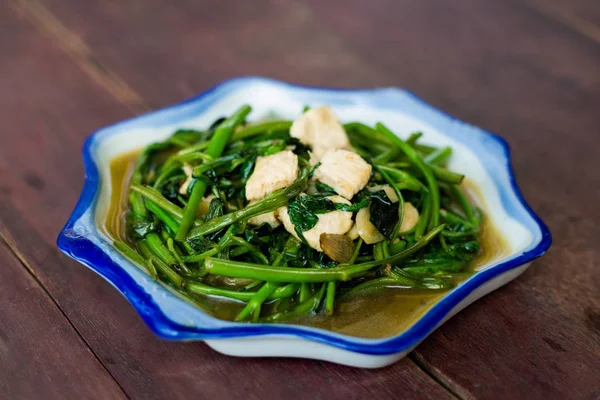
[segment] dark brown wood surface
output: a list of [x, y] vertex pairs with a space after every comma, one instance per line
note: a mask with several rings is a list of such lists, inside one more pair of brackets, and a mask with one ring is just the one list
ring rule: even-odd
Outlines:
[[[272, 1], [138, 1], [10, 0], [0, 5], [0, 262], [4, 271], [0, 289], [0, 398], [276, 398], [520, 398], [600, 398], [600, 318], [599, 227], [600, 176], [597, 149], [600, 144], [600, 7], [594, 0], [493, 1], [489, 0], [384, 0]], [[131, 307], [110, 285], [57, 250], [54, 241], [77, 199], [84, 178], [79, 151], [86, 136], [98, 127], [190, 96], [228, 77], [258, 74], [305, 84], [347, 87], [402, 86], [460, 118], [502, 134], [512, 146], [517, 180], [527, 200], [549, 225], [555, 239], [552, 249], [520, 278], [469, 307], [440, 328], [403, 361], [382, 370], [361, 370], [307, 360], [230, 358], [214, 352], [202, 343], [172, 343], [155, 339]]]

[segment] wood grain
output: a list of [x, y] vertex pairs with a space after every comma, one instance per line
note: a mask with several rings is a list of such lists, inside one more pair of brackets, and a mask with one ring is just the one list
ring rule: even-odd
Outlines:
[[600, 43], [600, 7], [597, 1], [593, 0], [527, 0], [525, 3], [541, 14], [562, 24], [579, 33], [590, 40]]
[[0, 283], [0, 371], [0, 398], [7, 399], [70, 399], [101, 398], [122, 399], [126, 397], [118, 385], [81, 339], [60, 310], [28, 272], [10, 252], [4, 242], [0, 241], [0, 263], [2, 270], [2, 279]]
[[[153, 336], [129, 304], [111, 286], [76, 262], [60, 255], [54, 244], [56, 235], [73, 207], [81, 187], [81, 170], [79, 151], [83, 139], [93, 127], [105, 123], [102, 119], [122, 118], [125, 107], [116, 102], [108, 101], [100, 86], [88, 85], [88, 77], [56, 46], [41, 36], [24, 20], [9, 19], [0, 21], [1, 29], [11, 29], [0, 34], [0, 53], [13, 61], [0, 65], [0, 77], [11, 73], [10, 90], [0, 92], [0, 118], [10, 126], [18, 126], [21, 134], [15, 135], [6, 130], [2, 131], [2, 140], [8, 144], [0, 149], [2, 184], [0, 188], [0, 231], [12, 247], [22, 255], [39, 281], [44, 285], [70, 320], [129, 396], [140, 398], [244, 398], [255, 399], [271, 396], [275, 398], [359, 398], [368, 393], [381, 397], [389, 397], [395, 393], [401, 393], [408, 398], [448, 398], [450, 394], [408, 359], [386, 370], [385, 376], [373, 371], [365, 371], [305, 360], [251, 359], [236, 359], [217, 354], [201, 343], [173, 343], [160, 340]], [[44, 62], [45, 68], [37, 68], [34, 73], [28, 67]]]
[[328, 26], [316, 22], [315, 14], [305, 3], [288, 0], [259, 0], [251, 2], [230, 2], [218, 0], [185, 0], [172, 4], [157, 0], [138, 2], [66, 2], [59, 0], [44, 1], [44, 4], [72, 31], [81, 37], [93, 51], [96, 59], [123, 79], [153, 107], [169, 104], [191, 96], [223, 80], [234, 76], [258, 74], [313, 85], [348, 87], [371, 85], [377, 74], [376, 65], [358, 57], [356, 53], [348, 51], [344, 39], [331, 33]]
[[[515, 282], [481, 300], [445, 324], [410, 357], [462, 398], [597, 398], [600, 394], [600, 353], [598, 252], [600, 183], [596, 153], [600, 123], [599, 45], [578, 31], [518, 1], [430, 0], [420, 2], [384, 0], [276, 1], [238, 2], [198, 1], [90, 2], [34, 0], [19, 3], [22, 16], [31, 20], [48, 39], [0, 13], [0, 54], [12, 62], [0, 64], [0, 84], [9, 89], [0, 91], [0, 118], [22, 128], [19, 136], [3, 130], [0, 163], [5, 184], [0, 191], [0, 225], [11, 242], [28, 259], [39, 278], [127, 393], [144, 398], [201, 396], [348, 397], [380, 396], [439, 397], [446, 394], [407, 360], [381, 371], [359, 371], [327, 364], [296, 360], [241, 360], [220, 356], [201, 344], [177, 344], [158, 341], [148, 332], [129, 305], [96, 276], [57, 254], [52, 241], [73, 205], [82, 181], [78, 150], [85, 135], [95, 127], [128, 114], [123, 106], [109, 99], [104, 85], [90, 86], [78, 67], [58, 51], [73, 33], [97, 62], [153, 107], [185, 98], [225, 78], [240, 74], [261, 74], [302, 83], [344, 87], [403, 86], [458, 117], [504, 135], [512, 146], [516, 176], [527, 200], [548, 223], [555, 237], [551, 251]], [[54, 36], [27, 5], [44, 6], [67, 31]], [[300, 393], [300, 385], [311, 388]]]

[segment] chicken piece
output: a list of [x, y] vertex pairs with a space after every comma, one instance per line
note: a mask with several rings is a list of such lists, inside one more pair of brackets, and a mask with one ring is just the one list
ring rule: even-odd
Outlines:
[[[348, 232], [352, 226], [352, 212], [336, 210], [323, 214], [317, 214], [318, 221], [314, 227], [302, 233], [309, 246], [318, 251], [323, 251], [320, 244], [320, 238], [322, 233], [334, 234], [338, 234], [342, 235]], [[293, 225], [288, 214], [288, 208], [285, 206], [278, 209], [278, 217], [288, 232], [298, 238]], [[335, 203], [352, 204], [341, 196], [330, 196], [326, 197]]]
[[179, 189], [179, 194], [184, 195], [182, 196], [187, 196], [189, 186], [193, 180], [192, 174], [193, 172], [194, 167], [186, 163], [184, 163], [182, 167], [182, 169], [186, 176], [186, 180], [182, 183]]
[[[259, 226], [265, 223], [269, 224], [273, 228], [280, 226], [280, 222], [277, 218], [278, 210], [273, 211], [269, 212], [248, 219], [248, 224], [256, 226]], [[250, 201], [248, 205], [254, 204], [258, 201]]]
[[311, 147], [311, 160], [316, 164], [327, 150], [332, 149], [349, 149], [351, 148], [349, 139], [342, 125], [337, 119], [329, 107], [323, 105], [322, 107], [312, 108], [299, 117], [292, 125], [290, 129], [290, 136], [296, 138], [302, 143]]
[[399, 231], [401, 233], [409, 231], [414, 228], [417, 224], [419, 219], [419, 213], [417, 209], [409, 202], [404, 202], [404, 217]]
[[340, 195], [349, 200], [367, 184], [370, 178], [372, 170], [372, 166], [356, 153], [341, 149], [327, 151], [321, 159], [321, 164], [316, 170], [314, 174], [314, 178], [323, 183], [330, 186]]
[[259, 200], [279, 189], [286, 187], [295, 181], [299, 173], [298, 158], [292, 151], [287, 150], [271, 155], [257, 158], [254, 170], [246, 184], [246, 198], [249, 200]]

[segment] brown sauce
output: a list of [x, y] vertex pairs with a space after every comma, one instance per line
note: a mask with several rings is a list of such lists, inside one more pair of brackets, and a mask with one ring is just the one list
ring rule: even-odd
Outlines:
[[[422, 315], [447, 293], [441, 292], [387, 288], [380, 291], [354, 296], [338, 304], [334, 316], [313, 315], [288, 322], [321, 328], [353, 336], [368, 338], [382, 338], [396, 335], [407, 329]], [[124, 229], [124, 217], [127, 206], [128, 184], [139, 150], [115, 157], [110, 164], [111, 190], [110, 204], [106, 213], [97, 216], [98, 224], [105, 234], [112, 239], [126, 240]], [[481, 229], [480, 240], [482, 250], [470, 265], [473, 270], [503, 257], [509, 253], [508, 245], [488, 219], [484, 218]], [[244, 305], [239, 302], [207, 297], [199, 300], [195, 303], [210, 314], [221, 319], [232, 320]], [[477, 187], [469, 182], [465, 182], [463, 188], [470, 199], [485, 211], [487, 207]]]

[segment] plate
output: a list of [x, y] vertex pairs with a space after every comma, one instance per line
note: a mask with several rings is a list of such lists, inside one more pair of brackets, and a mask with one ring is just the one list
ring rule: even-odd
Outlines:
[[[509, 147], [502, 138], [460, 121], [434, 108], [407, 91], [396, 88], [356, 90], [304, 87], [260, 77], [242, 77], [226, 81], [182, 103], [127, 120], [98, 130], [85, 141], [83, 152], [86, 178], [83, 190], [75, 209], [58, 237], [57, 244], [63, 252], [90, 268], [109, 282], [129, 301], [156, 336], [170, 340], [202, 340], [217, 351], [234, 356], [276, 356], [311, 358], [359, 367], [373, 368], [388, 365], [402, 358], [438, 327], [468, 305], [520, 275], [534, 259], [544, 254], [551, 244], [551, 236], [546, 226], [525, 202], [516, 185], [510, 162]], [[109, 168], [111, 160], [121, 154], [164, 139], [180, 128], [204, 129], [220, 116], [230, 114], [241, 105], [247, 103], [253, 106], [252, 119], [259, 120], [275, 114], [283, 118], [295, 119], [305, 105], [329, 104], [342, 122], [358, 121], [372, 125], [380, 121], [404, 138], [414, 131], [423, 131], [423, 141], [437, 146], [452, 145], [454, 152], [448, 168], [465, 174], [477, 186], [486, 202], [487, 215], [508, 242], [510, 254], [478, 269], [476, 273], [449, 292], [408, 328], [396, 336], [380, 339], [364, 339], [306, 326], [279, 324], [250, 324], [225, 321], [210, 316], [170, 289], [151, 278], [116, 251], [97, 223], [108, 207], [111, 189]]]

